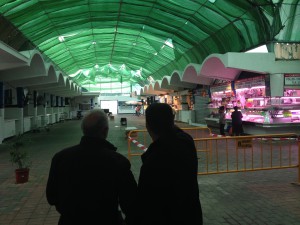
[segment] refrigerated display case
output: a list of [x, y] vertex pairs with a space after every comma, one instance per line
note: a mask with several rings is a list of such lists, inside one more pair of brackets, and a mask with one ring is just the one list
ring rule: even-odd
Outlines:
[[[271, 97], [252, 95], [254, 96], [247, 96], [245, 91], [243, 95], [239, 89], [236, 93], [240, 92], [240, 96], [244, 95], [245, 99], [245, 104], [241, 108], [243, 115], [243, 122], [244, 132], [248, 134], [254, 134], [277, 133], [300, 133], [300, 90], [284, 90], [284, 96], [280, 97]], [[230, 125], [231, 119], [227, 117], [227, 121]], [[263, 88], [261, 88], [262, 92], [263, 94]]]

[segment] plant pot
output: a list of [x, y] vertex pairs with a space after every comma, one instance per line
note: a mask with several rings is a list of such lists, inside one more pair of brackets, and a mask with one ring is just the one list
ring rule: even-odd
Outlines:
[[16, 169], [15, 172], [16, 180], [16, 184], [24, 183], [28, 182], [29, 176], [29, 170], [28, 168], [25, 168], [21, 169]]

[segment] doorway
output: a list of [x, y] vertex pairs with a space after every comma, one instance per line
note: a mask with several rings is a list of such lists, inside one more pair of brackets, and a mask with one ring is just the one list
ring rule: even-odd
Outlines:
[[100, 108], [103, 109], [109, 109], [109, 113], [110, 112], [113, 114], [117, 114], [118, 105], [118, 101], [114, 100], [116, 101], [101, 100], [100, 103]]

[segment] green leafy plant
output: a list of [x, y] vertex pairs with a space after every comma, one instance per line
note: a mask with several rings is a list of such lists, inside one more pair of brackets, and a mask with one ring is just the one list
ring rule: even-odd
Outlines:
[[11, 149], [9, 153], [10, 155], [10, 160], [12, 164], [17, 165], [17, 166], [19, 169], [28, 168], [30, 167], [32, 163], [30, 159], [29, 155], [23, 148], [25, 145], [31, 142], [31, 140], [26, 138], [22, 135], [18, 135], [9, 141], [10, 147]]

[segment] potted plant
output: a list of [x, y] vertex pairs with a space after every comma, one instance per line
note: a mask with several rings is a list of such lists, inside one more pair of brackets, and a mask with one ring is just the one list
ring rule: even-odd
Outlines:
[[17, 166], [17, 169], [15, 169], [15, 173], [16, 181], [17, 184], [24, 183], [28, 182], [29, 176], [29, 169], [31, 165], [31, 163], [30, 158], [28, 154], [23, 148], [25, 144], [29, 142], [29, 139], [25, 139], [23, 135], [18, 135], [10, 141], [10, 145], [11, 149], [9, 153], [10, 153], [10, 160], [12, 164]]

